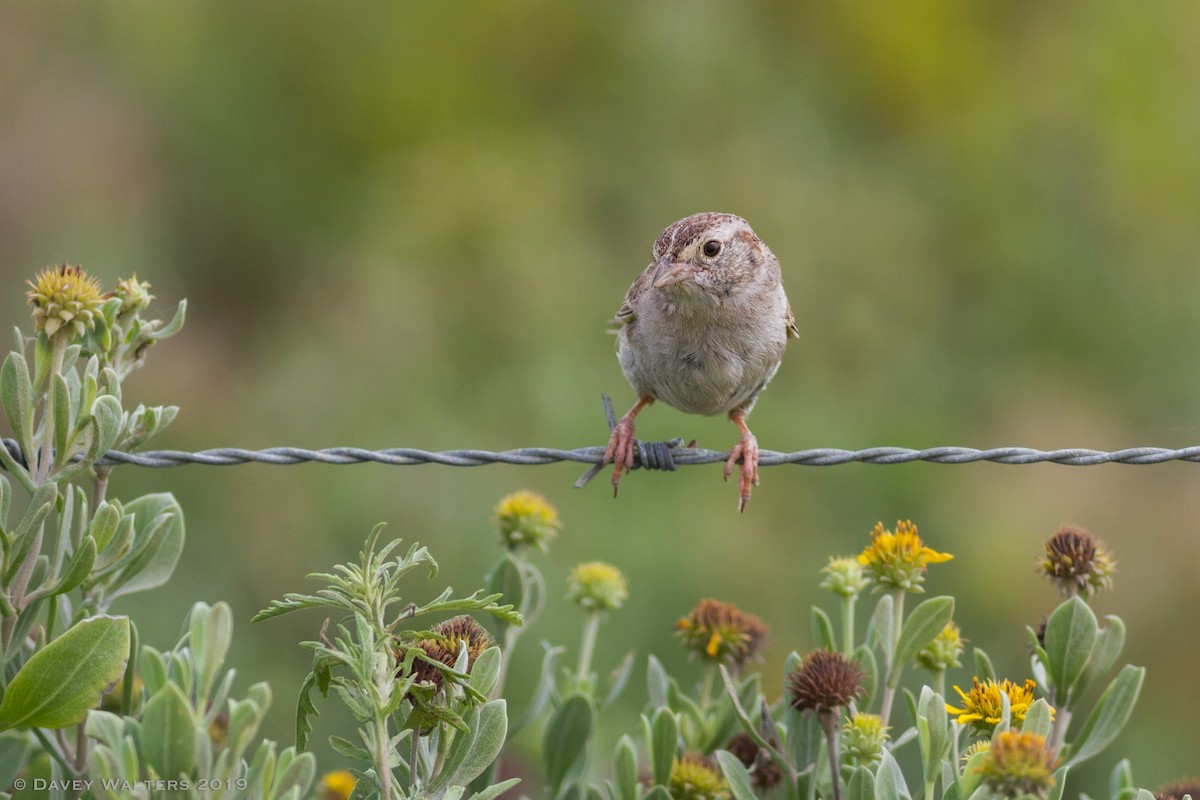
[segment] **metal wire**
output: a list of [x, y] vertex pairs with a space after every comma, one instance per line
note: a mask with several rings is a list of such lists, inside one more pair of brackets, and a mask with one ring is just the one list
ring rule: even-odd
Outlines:
[[[351, 447], [335, 447], [314, 450], [296, 447], [276, 447], [257, 450], [238, 448], [216, 448], [193, 452], [163, 450], [132, 453], [112, 450], [96, 463], [100, 466], [128, 465], [161, 468], [195, 464], [225, 466], [253, 463], [284, 465], [305, 463], [344, 464], [376, 463], [400, 466], [427, 464], [467, 467], [498, 463], [531, 466], [562, 462], [578, 462], [592, 465], [574, 485], [583, 486], [603, 468], [606, 446], [594, 446], [571, 449], [530, 447], [501, 451], [467, 449], [440, 451], [405, 448], [374, 450]], [[1111, 451], [1073, 448], [1044, 451], [1025, 447], [1005, 447], [982, 449], [957, 446], [942, 446], [930, 448], [876, 447], [857, 450], [821, 448], [787, 452], [760, 450], [759, 466], [793, 465], [806, 466], [833, 466], [851, 463], [890, 465], [917, 462], [948, 464], [987, 462], [1016, 465], [1047, 463], [1074, 466], [1090, 466], [1112, 463], [1138, 465], [1158, 464], [1171, 461], [1200, 462], [1200, 445], [1176, 449], [1143, 446]], [[726, 462], [728, 452], [683, 445], [682, 438], [661, 442], [636, 442], [635, 468], [673, 470], [677, 467]], [[14, 460], [23, 465], [27, 463], [16, 440], [0, 439]], [[616, 423], [610, 399], [602, 395], [606, 419], [611, 430]]]
[[[219, 466], [258, 463], [279, 465], [304, 463], [343, 464], [374, 463], [393, 465], [416, 465], [429, 463], [463, 467], [500, 463], [531, 466], [562, 462], [601, 464], [606, 446], [592, 446], [570, 449], [530, 447], [499, 451], [469, 449], [436, 451], [408, 448], [373, 450], [351, 447], [338, 447], [313, 450], [296, 447], [277, 447], [255, 450], [236, 448], [216, 448], [193, 452], [166, 450], [131, 453], [112, 450], [97, 463], [102, 466], [123, 464], [159, 468], [196, 464]], [[759, 466], [790, 464], [805, 466], [833, 466], [851, 463], [892, 465], [919, 461], [943, 464], [963, 464], [983, 461], [1006, 464], [1051, 463], [1074, 466], [1090, 466], [1109, 463], [1142, 465], [1176, 461], [1200, 462], [1200, 445], [1182, 448], [1138, 447], [1107, 451], [1078, 448], [1040, 450], [1024, 447], [975, 448], [952, 446], [917, 449], [884, 446], [855, 450], [820, 448], [786, 452], [760, 450]], [[729, 452], [675, 445], [671, 450], [675, 466], [688, 466], [726, 461]], [[15, 457], [21, 454], [15, 442], [6, 438], [3, 443]]]

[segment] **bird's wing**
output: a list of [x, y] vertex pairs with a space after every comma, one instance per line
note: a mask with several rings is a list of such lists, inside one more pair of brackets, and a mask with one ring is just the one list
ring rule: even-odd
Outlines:
[[789, 301], [786, 305], [785, 324], [787, 336], [795, 338], [799, 338], [799, 333], [797, 329], [793, 312]]
[[627, 292], [621, 306], [612, 322], [618, 326], [629, 325], [634, 319], [636, 306], [640, 298], [651, 285], [651, 275], [656, 265], [651, 263], [634, 281]]

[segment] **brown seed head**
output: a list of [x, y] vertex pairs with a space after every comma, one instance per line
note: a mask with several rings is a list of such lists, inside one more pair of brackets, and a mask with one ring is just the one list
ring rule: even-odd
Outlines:
[[845, 706], [862, 692], [865, 675], [857, 662], [839, 653], [821, 649], [809, 653], [789, 677], [789, 689], [792, 697], [791, 705], [798, 710], [821, 713]]
[[1084, 529], [1073, 525], [1064, 525], [1046, 541], [1044, 557], [1038, 562], [1038, 569], [1066, 595], [1080, 594], [1086, 597], [1102, 589], [1111, 587], [1115, 563], [1105, 545]]
[[703, 659], [722, 662], [739, 668], [757, 657], [767, 638], [767, 627], [757, 616], [740, 611], [735, 605], [712, 599], [703, 599], [688, 614], [676, 623], [676, 634], [688, 648]]
[[750, 773], [753, 785], [764, 792], [769, 790], [778, 785], [782, 778], [782, 771], [778, 764], [767, 755], [766, 751], [762, 750], [747, 733], [743, 731], [734, 736], [726, 745], [725, 749], [735, 756], [747, 769]]

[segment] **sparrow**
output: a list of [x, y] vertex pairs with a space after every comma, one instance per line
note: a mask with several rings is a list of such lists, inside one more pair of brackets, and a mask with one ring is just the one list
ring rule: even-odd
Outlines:
[[683, 412], [710, 416], [724, 413], [741, 432], [741, 440], [731, 449], [723, 474], [727, 481], [739, 459], [739, 511], [744, 511], [753, 485], [758, 485], [758, 444], [745, 421], [758, 396], [777, 371], [789, 337], [799, 336], [782, 283], [780, 263], [743, 218], [727, 213], [708, 212], [691, 215], [668, 226], [655, 240], [650, 264], [631, 285], [616, 316], [617, 354], [623, 373], [637, 395], [637, 402], [613, 427], [603, 463], [614, 463], [612, 479], [615, 497], [623, 473], [634, 467], [634, 420], [640, 411], [658, 399]]

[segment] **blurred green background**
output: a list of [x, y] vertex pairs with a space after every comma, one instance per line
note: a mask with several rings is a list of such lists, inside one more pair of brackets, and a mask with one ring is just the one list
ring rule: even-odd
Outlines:
[[[22, 282], [41, 267], [68, 259], [112, 282], [133, 272], [152, 282], [164, 315], [183, 296], [191, 302], [185, 333], [159, 346], [125, 390], [134, 401], [181, 404], [181, 417], [157, 445], [175, 448], [282, 445], [499, 449], [603, 444], [599, 392], [632, 402], [604, 328], [664, 225], [700, 209], [745, 215], [780, 258], [802, 335], [750, 420], [764, 448], [967, 445], [1114, 448], [1199, 442], [1200, 54], [1195, 6], [1163, 1], [913, 3], [348, 4], [267, 2], [4, 3], [0, 16], [0, 320], [28, 325]], [[1080, 523], [1108, 542], [1120, 562], [1117, 586], [1095, 604], [1129, 623], [1128, 660], [1150, 669], [1129, 731], [1076, 786], [1100, 795], [1109, 764], [1126, 754], [1146, 787], [1197, 770], [1195, 722], [1185, 710], [1200, 663], [1198, 466], [917, 465], [768, 468], [744, 516], [717, 465], [671, 474], [631, 474], [615, 503], [603, 478], [581, 492], [570, 488], [582, 468], [317, 466], [118, 470], [110, 494], [175, 491], [188, 514], [189, 541], [173, 584], [127, 602], [148, 641], [169, 647], [194, 600], [232, 602], [240, 685], [270, 679], [277, 693], [270, 736], [290, 741], [295, 693], [309, 664], [297, 641], [313, 637], [322, 619], [303, 615], [251, 627], [251, 614], [332, 562], [352, 558], [374, 522], [430, 546], [455, 588], [470, 591], [499, 552], [489, 520], [496, 499], [517, 487], [539, 490], [558, 506], [567, 528], [543, 566], [555, 597], [576, 561], [608, 559], [630, 575], [630, 605], [604, 625], [598, 658], [605, 669], [629, 648], [658, 652], [679, 675], [694, 675], [669, 635], [674, 620], [702, 596], [718, 596], [762, 615], [774, 630], [767, 685], [773, 695], [786, 651], [811, 647], [808, 613], [826, 557], [860, 551], [874, 522], [913, 518], [929, 545], [957, 556], [930, 575], [930, 591], [956, 594], [963, 633], [1014, 679], [1028, 674], [1026, 634], [1058, 601], [1032, 567], [1044, 539], [1062, 522]], [[685, 437], [722, 450], [737, 439], [732, 425], [655, 406], [638, 419], [645, 438]], [[534, 674], [540, 638], [574, 644], [578, 610], [553, 605], [522, 644], [524, 662], [513, 667], [518, 704]], [[317, 733], [345, 732], [331, 702]], [[612, 717], [613, 729], [633, 722], [633, 704]], [[439, 585], [412, 584], [413, 598], [430, 597]], [[640, 667], [630, 702], [642, 699]]]

